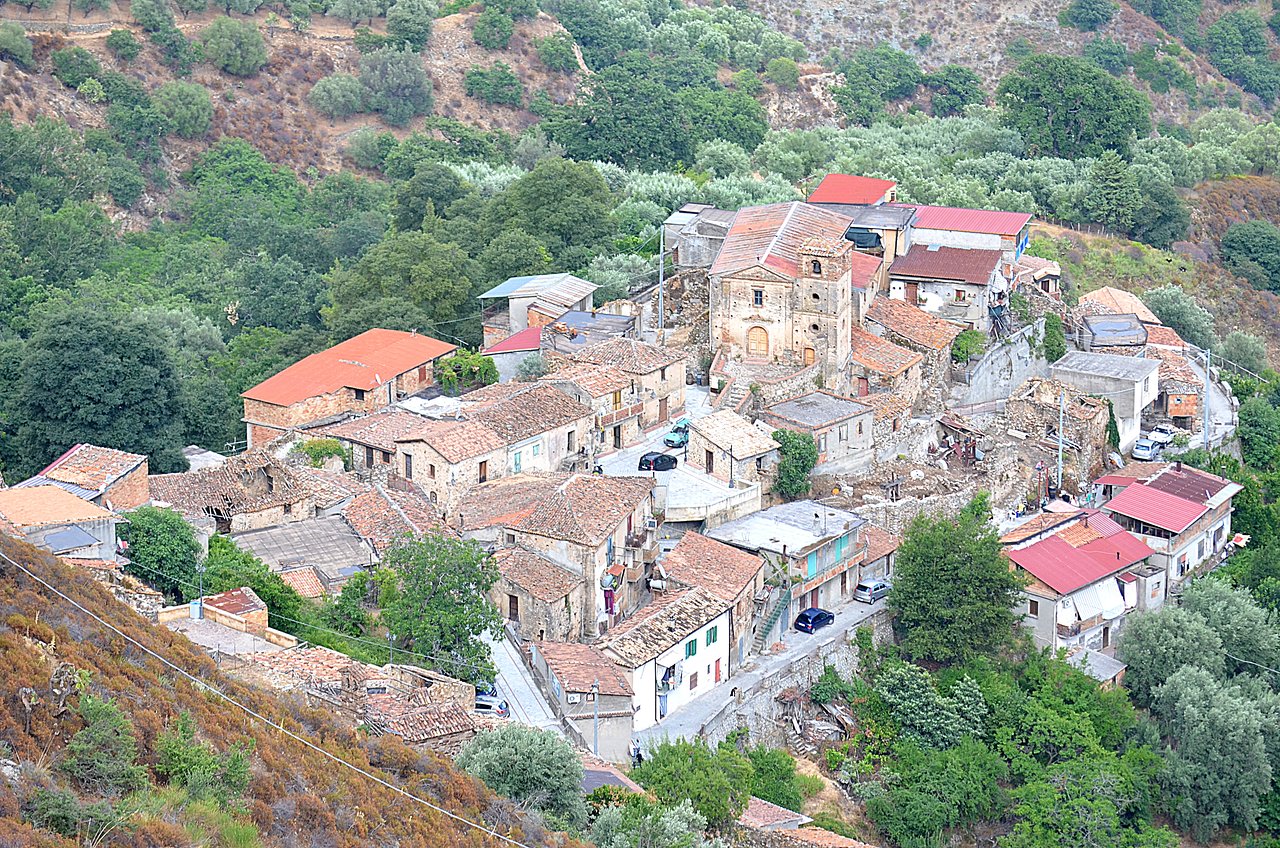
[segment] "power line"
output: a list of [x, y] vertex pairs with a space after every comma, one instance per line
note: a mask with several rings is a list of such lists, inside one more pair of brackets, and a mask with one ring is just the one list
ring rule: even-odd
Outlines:
[[280, 732], [329, 759], [355, 772], [396, 793], [419, 803], [461, 824], [479, 831], [518, 848], [532, 848], [488, 827], [469, 820], [389, 782], [361, 767], [319, 746], [259, 713], [217, 687], [192, 674], [140, 642], [82, 605], [0, 550], [0, 557], [17, 568], [80, 611], [204, 690], [211, 692], [255, 719]]
[[[294, 619], [271, 611], [269, 615], [279, 621], [287, 622], [337, 636], [345, 640], [373, 646], [383, 649], [388, 648], [384, 642], [351, 635], [310, 622]], [[495, 670], [461, 660], [431, 655], [403, 648], [396, 648], [399, 653], [433, 661], [438, 664], [446, 664], [458, 668], [465, 668], [479, 672], [487, 673]], [[129, 566], [138, 568], [171, 581], [175, 584], [190, 589], [199, 589], [195, 584], [154, 567], [131, 561]]]

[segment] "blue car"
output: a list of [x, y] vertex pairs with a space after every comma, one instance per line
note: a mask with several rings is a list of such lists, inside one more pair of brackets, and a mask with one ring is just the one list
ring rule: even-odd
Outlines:
[[813, 633], [822, 628], [834, 624], [834, 613], [815, 607], [802, 611], [795, 620], [795, 628], [800, 632]]

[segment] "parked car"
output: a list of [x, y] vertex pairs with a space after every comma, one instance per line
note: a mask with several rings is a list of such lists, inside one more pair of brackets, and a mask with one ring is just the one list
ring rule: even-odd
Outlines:
[[637, 468], [642, 471], [668, 471], [674, 469], [677, 464], [677, 458], [673, 456], [657, 452], [648, 452], [641, 457]]
[[813, 633], [822, 628], [834, 623], [834, 613], [816, 607], [804, 610], [797, 617], [795, 621], [795, 628], [802, 632]]
[[475, 700], [475, 711], [482, 714], [493, 715], [502, 718], [510, 717], [510, 711], [508, 703], [495, 695], [485, 694], [478, 691]]
[[1141, 438], [1136, 441], [1132, 450], [1132, 459], [1141, 461], [1157, 459], [1160, 453], [1161, 445], [1154, 441], [1148, 438]]
[[486, 695], [495, 698], [499, 698], [499, 692], [495, 682], [482, 681], [475, 684], [475, 688], [477, 695]]
[[886, 580], [876, 580], [858, 582], [853, 594], [854, 600], [870, 604], [884, 597], [889, 593], [890, 585]]
[[676, 423], [672, 430], [664, 437], [664, 444], [670, 447], [677, 448], [681, 448], [686, 446], [689, 440], [688, 430], [690, 422], [688, 418], [681, 418]]
[[1162, 446], [1165, 446], [1171, 443], [1179, 431], [1170, 424], [1158, 424], [1148, 433], [1146, 438]]

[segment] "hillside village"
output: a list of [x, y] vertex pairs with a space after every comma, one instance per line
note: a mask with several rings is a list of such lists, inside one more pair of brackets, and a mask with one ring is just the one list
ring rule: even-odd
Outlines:
[[[1027, 252], [1036, 223], [1030, 214], [899, 203], [893, 181], [830, 173], [805, 200], [727, 210], [692, 202], [671, 210], [662, 227], [661, 282], [594, 306], [596, 284], [568, 273], [516, 276], [484, 292], [483, 346], [477, 353], [415, 331], [371, 329], [287, 367], [243, 393], [244, 450], [226, 455], [191, 446], [187, 472], [151, 474], [147, 456], [79, 443], [31, 477], [0, 488], [0, 529], [82, 569], [155, 626], [181, 634], [244, 684], [298, 698], [373, 736], [394, 735], [415, 749], [453, 756], [477, 734], [513, 722], [559, 733], [581, 755], [588, 777], [629, 791], [640, 788], [625, 774], [665, 739], [723, 742], [745, 727], [754, 743], [812, 753], [848, 736], [851, 714], [801, 697], [830, 668], [846, 674], [895, 637], [888, 601], [899, 551], [917, 516], [955, 516], [985, 492], [1007, 567], [1022, 578], [1014, 611], [1033, 646], [1061, 654], [1105, 688], [1120, 685], [1128, 667], [1115, 653], [1130, 618], [1174, 604], [1189, 584], [1250, 542], [1231, 527], [1239, 484], [1171, 457], [1189, 449], [1215, 450], [1235, 434], [1237, 402], [1208, 353], [1188, 343], [1129, 292], [1103, 287], [1068, 305], [1059, 264]], [[251, 585], [208, 592], [131, 566], [147, 542], [129, 524], [150, 507], [180, 515], [205, 556], [230, 540], [308, 602], [344, 597], [418, 541], [479, 549], [495, 571], [485, 598], [498, 627], [461, 635], [488, 645], [494, 677], [389, 632], [365, 632], [387, 661], [355, 657], [287, 631]], [[865, 845], [755, 797], [733, 825], [756, 845]]]

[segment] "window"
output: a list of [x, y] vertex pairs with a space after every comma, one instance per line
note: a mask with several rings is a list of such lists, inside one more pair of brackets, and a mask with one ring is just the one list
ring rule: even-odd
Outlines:
[[752, 293], [752, 302], [754, 306], [763, 306], [764, 300], [764, 293], [763, 289], [754, 289]]
[[404, 454], [404, 475], [406, 479], [411, 480], [413, 476], [412, 461], [412, 456], [408, 454]]
[[437, 494], [434, 490], [429, 493], [429, 501], [433, 504], [437, 503]]
[[287, 504], [287, 503], [283, 505], [283, 514], [287, 516], [292, 514], [292, 504]]
[[478, 482], [482, 483], [486, 482], [488, 474], [487, 475], [488, 467], [487, 460], [479, 462], [478, 473]]
[[418, 367], [417, 378], [419, 384], [424, 384], [427, 380], [427, 365], [422, 365]]
[[505, 539], [507, 544], [515, 544], [516, 540], [516, 537], [514, 533], [505, 533]]
[[1148, 376], [1144, 381], [1144, 391], [1149, 391], [1151, 387], [1151, 378]]
[[807, 558], [807, 575], [810, 579], [815, 576], [817, 572], [818, 556], [817, 552], [811, 552]]
[[380, 451], [380, 459], [381, 463], [385, 464], [389, 464], [391, 460], [390, 453], [385, 451]]
[[863, 428], [863, 422], [858, 422], [856, 428], [856, 432], [858, 435], [862, 435], [864, 431]]
[[374, 448], [367, 446], [365, 448], [365, 466], [371, 468], [374, 464]]
[[718, 626], [713, 626], [706, 631], [706, 645], [710, 646], [718, 640]]
[[428, 476], [431, 480], [436, 478], [436, 466], [433, 464], [429, 464], [428, 469]]
[[811, 271], [813, 275], [818, 276], [822, 275], [822, 266], [820, 262], [815, 260], [811, 262]]
[[1027, 616], [1030, 618], [1038, 618], [1039, 614], [1039, 600], [1028, 600], [1028, 607]]
[[660, 381], [665, 381], [667, 377], [667, 367], [662, 367], [659, 373]]
[[692, 672], [689, 677], [689, 687], [691, 691], [697, 688], [698, 682], [698, 672]]
[[685, 659], [693, 658], [696, 654], [697, 648], [697, 641], [696, 638], [688, 641], [685, 646]]
[[840, 442], [844, 442], [848, 440], [848, 428], [847, 424], [842, 424], [838, 429], [838, 436]]
[[1205, 541], [1203, 538], [1198, 542], [1197, 551], [1197, 558], [1201, 560], [1205, 557]]
[[518, 451], [513, 455], [512, 463], [513, 473], [520, 473], [522, 469], [522, 452]]
[[622, 405], [622, 392], [620, 391], [614, 391], [611, 396], [612, 411], [617, 411], [621, 409]]
[[964, 303], [967, 299], [967, 292], [962, 289], [954, 289], [954, 302], [959, 303]]
[[361, 389], [354, 389], [354, 397], [356, 401], [361, 402], [365, 400], [365, 391]]
[[826, 448], [826, 435], [824, 434], [818, 437], [817, 442], [817, 448], [820, 453], [825, 452]]
[[576, 431], [571, 430], [567, 433], [566, 442], [566, 450], [569, 452], [573, 452], [576, 448]]
[[533, 446], [532, 454], [536, 457], [540, 455], [540, 443], [535, 443]]

